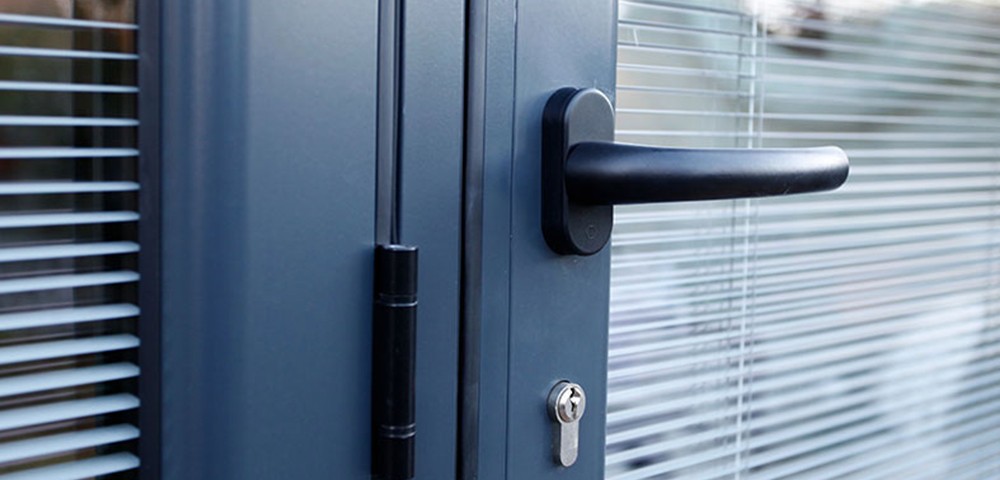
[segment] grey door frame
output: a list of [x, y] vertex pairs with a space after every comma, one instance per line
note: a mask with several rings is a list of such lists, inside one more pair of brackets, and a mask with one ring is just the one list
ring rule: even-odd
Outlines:
[[369, 350], [370, 247], [374, 223], [374, 139], [367, 136], [374, 128], [376, 13], [362, 2], [338, 4], [339, 12], [320, 0], [287, 2], [210, 0], [195, 2], [162, 2], [163, 312], [162, 316], [163, 474], [164, 479], [365, 478], [367, 449], [354, 444], [367, 433]]
[[[213, 0], [194, 4], [162, 4], [163, 310], [163, 470], [165, 478], [368, 478], [371, 260], [375, 236], [378, 2]], [[402, 46], [402, 115], [399, 119], [400, 241], [421, 246], [417, 390], [417, 478], [452, 478], [494, 479], [601, 478], [603, 467], [609, 253], [586, 258], [557, 256], [544, 244], [539, 221], [540, 110], [551, 93], [563, 86], [597, 87], [614, 96], [615, 2], [595, 0], [437, 0], [407, 3]], [[550, 426], [544, 407], [549, 388], [562, 378], [579, 382], [588, 390], [589, 410], [581, 425], [580, 460], [571, 468], [556, 467], [549, 456]]]
[[417, 479], [454, 478], [457, 451], [459, 336], [461, 226], [463, 181], [464, 68], [465, 0], [405, 0], [402, 47], [402, 100], [399, 160], [400, 184], [400, 242], [419, 246], [419, 260], [416, 368], [416, 419], [417, 425], [415, 463]]
[[[540, 142], [542, 109], [551, 94], [562, 87], [597, 87], [614, 99], [617, 5], [610, 0], [472, 0], [470, 4], [466, 188], [465, 301], [463, 313], [462, 438], [468, 454], [463, 454], [460, 470], [462, 479], [594, 479], [603, 477], [610, 257], [608, 249], [592, 257], [560, 256], [550, 251], [542, 236], [540, 216]], [[579, 460], [570, 468], [559, 467], [553, 462], [550, 447], [552, 428], [545, 408], [548, 391], [561, 379], [579, 383], [587, 390], [587, 413], [581, 421]]]
[[[376, 237], [376, 129], [379, 2], [304, 0], [207, 0], [160, 3], [162, 139], [162, 472], [165, 479], [369, 478], [372, 258]], [[399, 118], [400, 241], [420, 246], [421, 258], [417, 372], [417, 478], [450, 478], [455, 470], [458, 353], [457, 349], [463, 116], [464, 0], [407, 1], [402, 77], [403, 117]]]

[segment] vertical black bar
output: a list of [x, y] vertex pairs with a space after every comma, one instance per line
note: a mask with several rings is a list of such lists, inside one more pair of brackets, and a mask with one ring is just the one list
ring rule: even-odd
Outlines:
[[485, 112], [486, 50], [488, 2], [481, 0], [467, 0], [466, 9], [465, 82], [465, 152], [463, 164], [463, 186], [460, 318], [459, 327], [459, 366], [457, 454], [456, 479], [471, 480], [477, 477], [479, 438], [480, 352], [482, 290], [483, 171], [485, 158], [484, 131]]
[[404, 138], [405, 72], [406, 66], [405, 62], [406, 34], [406, 0], [396, 0], [395, 37], [396, 43], [394, 52], [395, 56], [395, 126], [394, 185], [395, 190], [391, 242], [396, 243], [401, 242], [403, 189], [402, 167]]
[[402, 187], [402, 155], [404, 75], [405, 0], [382, 0], [379, 4], [379, 20], [377, 126], [377, 134], [376, 243], [400, 243]]
[[415, 416], [415, 363], [418, 253], [416, 247], [399, 245], [381, 245], [376, 247], [373, 322], [372, 443], [372, 472], [374, 477], [381, 480], [405, 480], [414, 478]]
[[138, 322], [140, 376], [138, 382], [139, 397], [141, 401], [139, 412], [140, 435], [138, 450], [141, 464], [140, 477], [144, 480], [158, 480], [161, 476], [161, 426], [160, 271], [161, 252], [160, 193], [161, 172], [160, 151], [160, 0], [138, 0], [136, 13], [138, 26], [137, 50], [139, 55], [138, 76], [138, 113], [140, 124], [138, 131], [140, 193], [139, 198], [140, 218], [138, 236], [141, 247], [139, 255], [139, 303], [141, 316]]

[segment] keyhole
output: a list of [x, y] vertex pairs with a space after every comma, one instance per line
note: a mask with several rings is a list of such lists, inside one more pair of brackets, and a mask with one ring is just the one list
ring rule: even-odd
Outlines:
[[580, 403], [582, 399], [581, 395], [578, 391], [574, 389], [571, 393], [569, 401], [569, 416], [575, 420], [576, 419]]

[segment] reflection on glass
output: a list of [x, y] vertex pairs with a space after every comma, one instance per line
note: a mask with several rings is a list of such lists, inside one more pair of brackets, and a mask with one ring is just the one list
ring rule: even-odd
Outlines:
[[607, 478], [809, 478], [1000, 478], [1000, 318], [997, 313], [1000, 196], [1000, 3], [986, 1], [734, 0], [620, 0], [617, 137], [624, 142], [687, 147], [795, 147], [832, 144], [844, 147], [853, 159], [849, 185], [836, 193], [775, 199], [619, 208], [613, 236], [607, 470]]

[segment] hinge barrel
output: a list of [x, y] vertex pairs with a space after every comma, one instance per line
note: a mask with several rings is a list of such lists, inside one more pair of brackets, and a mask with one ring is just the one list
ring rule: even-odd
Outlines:
[[375, 280], [373, 314], [373, 325], [372, 472], [377, 480], [407, 480], [414, 478], [414, 445], [416, 432], [415, 415], [415, 366], [418, 248], [413, 246], [397, 245], [378, 245], [375, 254]]

